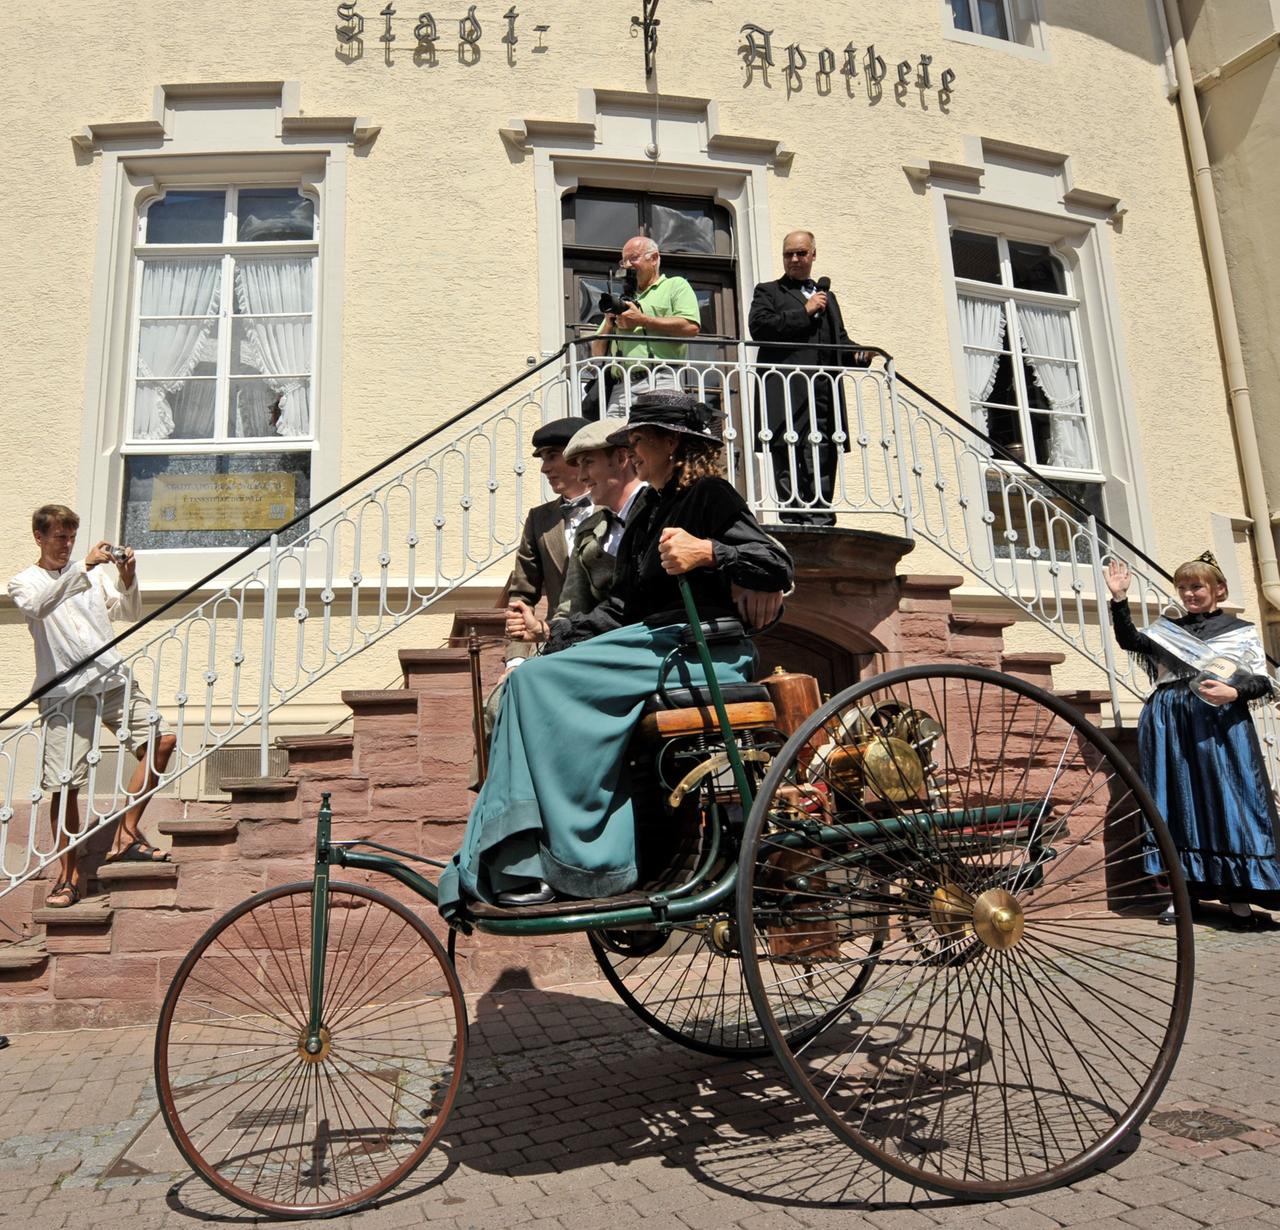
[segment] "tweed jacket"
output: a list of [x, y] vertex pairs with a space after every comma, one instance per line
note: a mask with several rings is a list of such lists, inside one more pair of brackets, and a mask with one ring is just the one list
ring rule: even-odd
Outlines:
[[545, 595], [549, 610], [554, 610], [559, 602], [564, 580], [568, 554], [564, 516], [565, 501], [559, 497], [529, 510], [507, 587], [507, 600], [518, 599], [533, 607]]

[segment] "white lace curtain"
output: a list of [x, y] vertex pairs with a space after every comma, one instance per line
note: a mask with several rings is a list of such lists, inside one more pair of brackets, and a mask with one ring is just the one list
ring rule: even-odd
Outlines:
[[1079, 376], [1069, 313], [1058, 309], [1019, 304], [1018, 318], [1028, 363], [1036, 383], [1045, 395], [1053, 412], [1050, 418], [1049, 456], [1041, 459], [1045, 464], [1076, 469], [1093, 469], [1093, 464], [1082, 406]]
[[[311, 417], [311, 315], [313, 308], [312, 260], [306, 256], [281, 259], [243, 260], [236, 265], [234, 284], [238, 328], [234, 372], [259, 375], [261, 380], [235, 382], [236, 435], [264, 435], [297, 436], [309, 433]], [[271, 404], [278, 401], [280, 415], [273, 427], [270, 421]]]
[[964, 343], [968, 390], [975, 426], [985, 433], [988, 428], [988, 413], [980, 404], [990, 396], [997, 378], [999, 354], [986, 352], [1002, 350], [1004, 342], [1006, 322], [1002, 303], [996, 301], [960, 296], [959, 303]]
[[[146, 262], [142, 275], [137, 375], [148, 383], [139, 383], [135, 400], [134, 435], [141, 440], [166, 439], [176, 434], [184, 438], [209, 437], [213, 432], [214, 404], [212, 382], [191, 382], [187, 380], [201, 362], [215, 363], [220, 289], [220, 261], [201, 259]], [[182, 317], [187, 319], [146, 319], [150, 317]]]

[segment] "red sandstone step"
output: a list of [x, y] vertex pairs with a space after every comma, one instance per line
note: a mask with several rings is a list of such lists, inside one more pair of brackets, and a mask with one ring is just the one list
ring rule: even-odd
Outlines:
[[174, 837], [189, 838], [226, 836], [235, 834], [240, 821], [234, 817], [213, 817], [193, 820], [174, 819], [161, 821], [156, 827], [160, 833]]
[[1057, 652], [1010, 652], [1002, 655], [1002, 662], [1006, 664], [1007, 668], [1013, 670], [1040, 667], [1050, 667], [1064, 663], [1066, 659], [1066, 654]]
[[44, 936], [34, 936], [17, 942], [0, 946], [0, 972], [30, 970], [37, 968], [47, 961], [48, 953]]
[[342, 701], [356, 713], [364, 711], [375, 712], [407, 713], [417, 711], [418, 692], [412, 689], [401, 688], [399, 689], [365, 690], [344, 690], [341, 694]]
[[147, 863], [130, 862], [109, 864], [99, 867], [95, 878], [103, 885], [113, 887], [129, 883], [140, 882], [150, 885], [175, 882], [178, 877], [178, 866], [172, 863], [161, 862]]
[[275, 745], [291, 753], [298, 752], [331, 752], [340, 753], [349, 750], [352, 744], [352, 736], [348, 734], [326, 734], [282, 736], [275, 740]]
[[48, 953], [55, 956], [63, 954], [103, 954], [110, 953], [112, 922], [115, 913], [107, 894], [84, 898], [74, 906], [62, 908], [40, 907], [33, 912], [33, 921], [45, 927], [44, 942]]
[[105, 893], [84, 898], [73, 906], [62, 908], [54, 908], [42, 906], [33, 912], [33, 921], [46, 927], [98, 925], [109, 924], [114, 912], [111, 906], [109, 896]]
[[288, 755], [288, 774], [291, 778], [340, 771], [350, 763], [353, 745], [353, 736], [349, 733], [326, 733], [313, 735], [283, 736], [275, 740], [276, 746], [286, 751]]
[[1069, 703], [1079, 706], [1096, 706], [1111, 701], [1110, 691], [1094, 689], [1056, 689], [1053, 694]]
[[298, 784], [296, 780], [285, 777], [246, 777], [244, 778], [222, 778], [222, 787], [233, 795], [240, 794], [263, 795], [284, 795], [294, 793]]
[[421, 691], [442, 686], [453, 692], [466, 687], [469, 681], [470, 662], [468, 649], [461, 647], [448, 647], [432, 649], [401, 649], [398, 655], [406, 687]]
[[96, 876], [98, 883], [109, 892], [111, 907], [133, 909], [169, 908], [175, 904], [179, 869], [175, 863], [120, 863], [100, 867]]
[[482, 635], [492, 632], [501, 635], [505, 632], [506, 609], [502, 606], [481, 608], [468, 608], [454, 611], [450, 637], [466, 636], [469, 627], [474, 625], [478, 633]]

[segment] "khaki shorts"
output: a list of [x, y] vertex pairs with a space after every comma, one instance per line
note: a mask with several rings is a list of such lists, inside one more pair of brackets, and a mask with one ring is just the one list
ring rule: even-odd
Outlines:
[[[114, 732], [121, 747], [136, 753], [145, 747], [153, 727], [157, 736], [165, 729], [157, 712], [153, 723], [150, 697], [135, 687], [130, 693], [127, 714], [125, 710], [125, 687], [121, 685], [100, 693], [87, 692], [53, 701], [41, 702], [44, 736], [42, 784], [46, 791], [78, 788], [86, 784], [95, 729]], [[99, 734], [101, 754], [106, 740]]]

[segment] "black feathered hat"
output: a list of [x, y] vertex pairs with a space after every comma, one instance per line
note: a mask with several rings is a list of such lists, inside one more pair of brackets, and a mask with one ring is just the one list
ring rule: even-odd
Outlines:
[[643, 427], [651, 427], [679, 434], [687, 435], [718, 445], [722, 444], [719, 415], [712, 408], [688, 394], [675, 390], [653, 390], [638, 395], [633, 402], [628, 419], [610, 437], [610, 442], [625, 444], [631, 431]]

